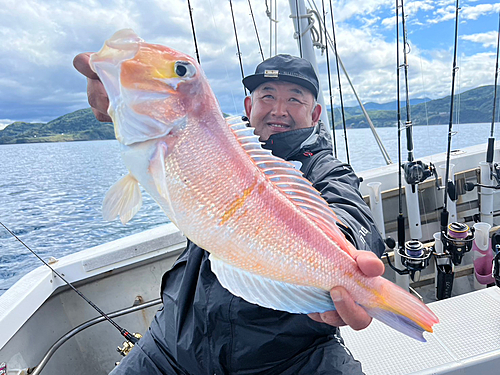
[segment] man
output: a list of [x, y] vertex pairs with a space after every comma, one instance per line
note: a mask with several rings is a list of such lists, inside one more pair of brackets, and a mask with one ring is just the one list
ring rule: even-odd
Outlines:
[[[156, 315], [149, 330], [131, 352], [112, 373], [119, 374], [361, 374], [361, 366], [344, 346], [337, 327], [347, 325], [355, 329], [364, 329], [372, 320], [361, 307], [356, 305], [345, 289], [338, 287], [332, 289], [331, 296], [336, 306], [336, 311], [303, 315], [267, 309], [247, 302], [224, 289], [211, 270], [207, 252], [189, 241], [187, 248], [163, 278], [161, 288], [163, 307]], [[359, 181], [350, 167], [334, 158], [331, 153], [331, 141], [323, 125], [319, 123], [321, 108], [316, 102], [319, 89], [319, 82], [312, 66], [305, 60], [287, 55], [278, 55], [259, 64], [254, 74], [242, 80], [251, 93], [244, 101], [247, 116], [264, 146], [276, 155], [294, 163], [314, 185], [347, 227], [339, 226], [347, 238], [359, 249], [370, 250], [381, 256], [384, 245], [374, 225], [371, 215], [358, 190]], [[104, 89], [88, 65], [88, 53], [75, 57], [74, 66], [88, 78], [88, 97], [95, 115], [100, 121], [111, 121], [106, 113], [108, 102]], [[383, 273], [383, 264], [373, 252], [358, 251], [355, 255], [360, 270], [369, 276], [377, 276]]]

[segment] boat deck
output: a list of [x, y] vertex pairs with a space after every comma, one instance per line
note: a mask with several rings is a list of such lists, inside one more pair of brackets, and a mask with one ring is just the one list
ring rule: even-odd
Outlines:
[[375, 320], [367, 329], [357, 332], [349, 328], [342, 328], [341, 333], [355, 358], [361, 362], [366, 375], [441, 374], [458, 374], [463, 375], [496, 374], [500, 373], [500, 288], [493, 287], [428, 304], [440, 319], [433, 334], [425, 333], [426, 343], [421, 343], [398, 332]]

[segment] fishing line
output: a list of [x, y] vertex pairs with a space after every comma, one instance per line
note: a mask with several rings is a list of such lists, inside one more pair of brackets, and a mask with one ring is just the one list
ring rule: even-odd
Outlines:
[[263, 61], [265, 60], [260, 40], [256, 24], [250, 0], [248, 0], [248, 2], [251, 14], [251, 18], [252, 18], [255, 31], [257, 39], [259, 46], [260, 53]]
[[15, 234], [6, 226], [0, 221], [0, 225], [3, 227], [16, 239], [34, 255], [46, 266], [57, 276], [62, 280], [75, 292], [83, 299], [119, 331], [122, 336], [133, 344], [135, 344], [140, 340], [125, 329], [120, 326], [113, 320], [104, 312], [84, 295], [68, 281], [58, 272], [45, 261], [34, 251], [27, 245]]
[[[212, 16], [213, 27], [215, 30], [217, 35], [221, 35], [224, 33], [219, 32], [219, 30], [217, 22], [216, 22], [213, 10], [214, 10], [214, 6], [212, 5], [211, 0], [208, 0], [209, 6], [210, 11]], [[240, 110], [240, 105], [236, 103], [235, 99], [235, 95], [233, 91], [233, 85], [229, 85], [228, 90], [230, 91], [235, 113], [238, 113]], [[230, 80], [230, 77], [228, 69], [226, 62], [228, 60], [224, 59], [223, 61], [223, 65], [225, 70], [225, 76], [226, 80]], [[223, 54], [224, 50], [223, 46], [219, 50], [219, 54]]]
[[[232, 18], [236, 44], [237, 48], [237, 53], [239, 60], [240, 67], [242, 79], [244, 79], [244, 74], [242, 61], [240, 48], [238, 39], [236, 26], [232, 3], [232, 0], [229, 0]], [[248, 95], [247, 92], [246, 87], [243, 85], [245, 97]]]

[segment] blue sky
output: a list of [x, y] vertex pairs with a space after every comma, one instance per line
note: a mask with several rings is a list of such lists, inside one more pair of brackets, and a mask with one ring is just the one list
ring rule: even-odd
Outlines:
[[[119, 29], [132, 27], [145, 41], [164, 44], [192, 55], [194, 51], [187, 0], [147, 0], [139, 2], [132, 0], [101, 1], [19, 0], [3, 0], [0, 10], [0, 119], [0, 128], [14, 121], [45, 122], [75, 110], [88, 107], [86, 100], [86, 80], [72, 68], [72, 59], [78, 52], [98, 50], [106, 39]], [[333, 2], [339, 54], [363, 102], [387, 102], [396, 98], [395, 38], [395, 0], [345, 0]], [[455, 2], [451, 0], [406, 0], [405, 7], [411, 52], [409, 56], [411, 97], [439, 98], [450, 94], [453, 44]], [[228, 0], [191, 0], [202, 65], [224, 111], [233, 114], [242, 113], [243, 91]], [[495, 51], [500, 3], [482, 0], [462, 0], [459, 21], [459, 70], [456, 91], [460, 92], [494, 82]], [[247, 0], [233, 0], [245, 74], [249, 74], [261, 60]], [[277, 0], [278, 36], [278, 53], [298, 54], [296, 42], [292, 39], [293, 29], [287, 0]], [[252, 6], [265, 55], [269, 56], [269, 20], [266, 15], [266, 0], [251, 0]], [[316, 54], [322, 81], [327, 82], [325, 58], [318, 49]], [[354, 97], [342, 76], [344, 99], [347, 105], [354, 105]], [[335, 107], [339, 103], [336, 84], [334, 85]], [[332, 64], [332, 82], [337, 82], [335, 68]], [[329, 12], [326, 25], [331, 30]], [[315, 0], [317, 6], [321, 11], [321, 1]]]

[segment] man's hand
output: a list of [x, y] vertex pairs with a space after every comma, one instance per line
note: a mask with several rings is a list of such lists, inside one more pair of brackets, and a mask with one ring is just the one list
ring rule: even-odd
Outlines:
[[[335, 304], [336, 310], [322, 313], [313, 313], [307, 315], [312, 319], [318, 322], [325, 323], [338, 327], [348, 325], [355, 330], [360, 330], [365, 328], [370, 324], [372, 319], [361, 306], [357, 305], [346, 290], [342, 287], [334, 287], [330, 292], [332, 299]], [[355, 251], [354, 257], [361, 271], [366, 275], [372, 277], [379, 276], [384, 273], [384, 263], [373, 253], [365, 251]]]
[[74, 67], [82, 74], [87, 77], [87, 89], [88, 101], [97, 120], [103, 122], [110, 122], [113, 120], [108, 116], [107, 111], [109, 104], [109, 99], [102, 83], [96, 73], [90, 68], [89, 60], [91, 52], [86, 53], [82, 53], [76, 56], [73, 61]]

